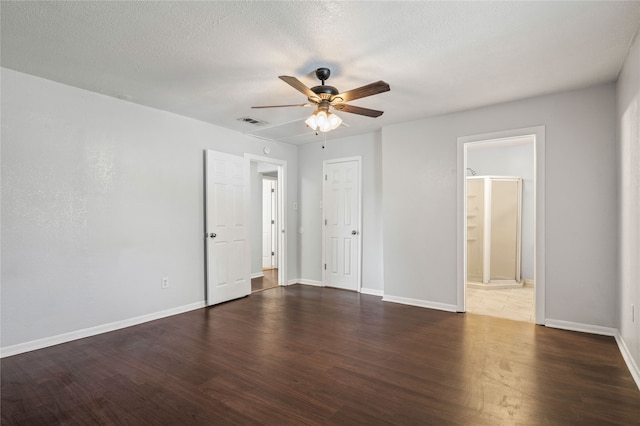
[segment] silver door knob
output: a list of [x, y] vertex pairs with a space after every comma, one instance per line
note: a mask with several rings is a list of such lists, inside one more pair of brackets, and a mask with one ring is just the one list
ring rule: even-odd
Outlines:
[[352, 230], [351, 234], [353, 235], [357, 235], [357, 231], [356, 230]]
[[218, 235], [216, 233], [210, 233], [210, 238], [214, 238]]

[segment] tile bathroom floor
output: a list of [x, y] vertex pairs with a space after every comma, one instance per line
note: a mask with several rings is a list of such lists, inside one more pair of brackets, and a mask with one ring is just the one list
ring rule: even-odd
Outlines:
[[535, 322], [534, 301], [534, 287], [526, 287], [511, 289], [476, 289], [467, 287], [466, 292], [466, 311], [471, 313], [509, 319], [526, 322]]

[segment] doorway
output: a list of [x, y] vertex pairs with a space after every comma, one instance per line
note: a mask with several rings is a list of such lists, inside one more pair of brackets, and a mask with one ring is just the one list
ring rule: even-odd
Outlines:
[[[257, 272], [252, 273], [252, 292], [260, 291], [276, 287], [278, 286], [278, 267], [277, 260], [279, 256], [278, 239], [278, 235], [277, 231], [278, 227], [277, 202], [278, 197], [277, 188], [277, 168], [271, 170], [275, 167], [264, 163], [256, 163], [259, 173], [262, 177], [262, 195], [261, 206], [258, 201], [251, 206], [257, 216], [261, 211], [261, 229], [255, 232], [257, 240], [261, 243], [261, 268], [256, 268]], [[253, 259], [251, 264], [258, 264], [257, 259]], [[261, 233], [261, 238], [257, 235]]]
[[250, 179], [251, 251], [251, 292], [257, 292], [287, 284], [285, 267], [286, 263], [285, 212], [286, 199], [285, 186], [286, 162], [266, 157], [261, 157], [245, 154], [245, 158], [250, 159]]
[[[544, 268], [544, 125], [530, 128], [458, 138], [458, 311], [485, 314], [544, 324], [544, 295], [545, 291]], [[524, 193], [522, 206], [521, 225], [506, 239], [511, 242], [520, 240], [511, 252], [517, 256], [511, 260], [508, 255], [497, 255], [499, 244], [491, 242], [491, 218], [483, 216], [485, 212], [477, 210], [479, 204], [484, 205], [484, 210], [491, 214], [491, 177], [500, 176], [500, 181], [524, 182], [520, 196]], [[510, 276], [503, 276], [503, 270], [497, 271], [498, 265], [504, 269], [505, 262], [490, 262], [492, 247], [498, 261], [508, 260]], [[497, 225], [506, 222], [516, 224], [520, 219], [512, 207], [513, 220], [502, 217], [493, 222]], [[469, 180], [481, 188], [480, 193], [471, 193], [467, 190]], [[528, 151], [529, 155], [508, 158], [503, 155]], [[482, 217], [481, 223], [474, 223], [475, 216]], [[494, 278], [490, 272], [492, 265], [497, 274]], [[470, 276], [474, 277], [474, 285], [468, 285]], [[469, 219], [469, 208], [474, 209]], [[518, 184], [509, 183], [516, 189]], [[524, 312], [528, 305], [530, 312]], [[486, 199], [482, 191], [487, 191]], [[515, 235], [524, 230], [523, 234]]]
[[469, 143], [467, 147], [466, 192], [467, 206], [466, 213], [467, 249], [466, 312], [528, 322], [534, 322], [533, 235], [533, 137], [527, 136], [496, 141]]

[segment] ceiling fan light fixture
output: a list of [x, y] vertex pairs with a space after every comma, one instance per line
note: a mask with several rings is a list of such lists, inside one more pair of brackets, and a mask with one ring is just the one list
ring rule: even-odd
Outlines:
[[314, 113], [305, 120], [305, 124], [313, 130], [315, 131], [318, 127], [316, 119], [315, 113]]
[[335, 114], [331, 113], [330, 112], [328, 118], [330, 126], [330, 129], [333, 130], [340, 126], [342, 122], [341, 118]]
[[342, 119], [338, 116], [327, 111], [323, 110], [316, 110], [304, 123], [313, 130], [318, 130], [322, 132], [328, 132], [335, 129], [341, 125]]

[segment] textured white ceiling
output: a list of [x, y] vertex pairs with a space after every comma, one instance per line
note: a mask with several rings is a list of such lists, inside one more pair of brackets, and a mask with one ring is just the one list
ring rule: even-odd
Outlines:
[[[333, 71], [328, 83], [343, 92], [381, 79], [390, 84], [392, 91], [351, 102], [355, 105], [386, 111], [377, 119], [339, 112], [346, 125], [328, 134], [329, 139], [369, 132], [390, 124], [532, 96], [615, 81], [640, 23], [640, 2], [224, 2], [13, 2], [1, 1], [1, 66], [194, 118], [239, 131], [291, 143], [303, 143], [319, 139], [302, 122], [313, 110], [306, 108], [250, 109], [252, 105], [292, 104], [305, 102], [304, 96], [277, 78], [280, 74], [295, 76], [309, 86], [319, 84], [312, 71], [324, 65]], [[258, 127], [236, 120], [246, 115], [269, 123]]]

